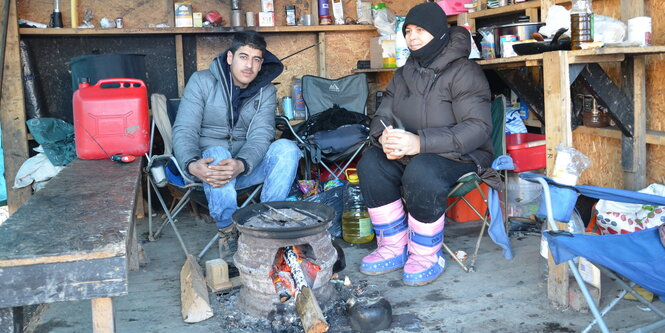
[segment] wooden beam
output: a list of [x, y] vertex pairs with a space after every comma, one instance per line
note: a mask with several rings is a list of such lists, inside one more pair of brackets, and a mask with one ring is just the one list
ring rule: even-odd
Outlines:
[[115, 327], [114, 323], [112, 299], [107, 297], [103, 298], [95, 298], [91, 299], [92, 307], [92, 311], [93, 333], [111, 333], [115, 332]]
[[590, 94], [594, 96], [600, 104], [607, 108], [611, 116], [625, 135], [631, 137], [634, 131], [633, 104], [628, 96], [633, 94], [621, 90], [612, 80], [598, 64], [593, 63], [585, 66], [584, 70], [582, 70], [580, 74], [582, 81], [588, 89]]
[[25, 160], [29, 158], [28, 152], [26, 123], [23, 86], [21, 78], [22, 74], [19, 47], [18, 22], [16, 8], [16, 1], [12, 0], [9, 7], [9, 19], [7, 25], [7, 34], [5, 46], [4, 67], [2, 81], [2, 93], [0, 103], [0, 126], [2, 130], [2, 144], [4, 155], [5, 176], [7, 185], [7, 199], [9, 214], [13, 214], [32, 194], [30, 186], [19, 189], [13, 189], [14, 180], [18, 170]]
[[540, 122], [546, 124], [544, 116], [544, 103], [543, 90], [538, 86], [533, 84], [531, 78], [528, 77], [528, 74], [519, 69], [513, 69], [509, 70], [496, 70], [497, 73], [507, 85], [519, 95], [521, 99], [529, 105]]
[[[568, 58], [565, 51], [547, 52], [543, 57], [543, 74], [545, 101], [546, 144], [547, 172], [548, 176], [552, 176], [554, 161], [556, 156], [555, 145], [562, 144], [572, 148], [571, 111], [571, 103]], [[566, 263], [556, 265], [550, 254], [548, 260], [549, 271], [548, 280], [548, 298], [561, 305], [568, 305], [569, 273]], [[567, 223], [556, 222], [561, 230], [567, 230]]]
[[10, 307], [8, 308], [0, 308], [0, 333], [23, 333], [23, 307]]
[[645, 7], [644, 0], [620, 0], [620, 12], [621, 16], [620, 17], [623, 22], [626, 22], [628, 19], [645, 15]]
[[647, 186], [646, 170], [647, 156], [646, 145], [647, 141], [646, 136], [647, 126], [646, 115], [647, 111], [646, 90], [646, 56], [635, 56], [627, 60], [624, 66], [626, 67], [623, 72], [631, 77], [625, 78], [624, 82], [625, 90], [632, 92], [633, 101], [632, 108], [634, 110], [633, 123], [633, 138], [624, 136], [622, 139], [622, 166], [624, 173], [624, 188], [630, 190], [638, 190]]
[[326, 48], [326, 36], [325, 32], [318, 32], [318, 61], [319, 76], [327, 79], [327, 74], [326, 53], [327, 53]]
[[557, 2], [554, 0], [541, 0], [541, 6], [540, 4], [541, 12], [541, 22], [545, 22], [547, 18], [547, 15], [549, 11], [549, 8]]
[[181, 34], [177, 34], [175, 37], [176, 67], [177, 73], [178, 97], [182, 96], [185, 86], [184, 60], [183, 47], [183, 40]]

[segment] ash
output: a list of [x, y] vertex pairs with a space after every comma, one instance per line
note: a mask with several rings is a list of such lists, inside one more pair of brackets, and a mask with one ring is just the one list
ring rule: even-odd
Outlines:
[[[270, 314], [268, 318], [258, 318], [246, 315], [237, 309], [237, 304], [240, 288], [239, 287], [216, 294], [212, 293], [211, 302], [215, 316], [209, 320], [217, 320], [221, 328], [226, 332], [246, 332], [261, 333], [265, 332], [284, 333], [302, 333], [304, 329], [292, 305], [287, 305]], [[354, 332], [349, 325], [346, 301], [353, 297], [377, 296], [379, 292], [374, 290], [373, 286], [367, 284], [367, 280], [361, 280], [351, 286], [345, 286], [343, 280], [332, 279], [336, 292], [328, 304], [321, 307], [330, 328], [328, 332], [347, 333]], [[292, 299], [286, 303], [294, 303]]]
[[300, 212], [290, 208], [286, 209], [274, 209], [264, 212], [257, 212], [257, 215], [250, 217], [244, 224], [244, 226], [258, 228], [267, 228], [279, 226], [280, 227], [288, 227], [295, 228], [317, 224], [321, 218], [317, 218], [317, 216], [311, 213], [300, 210]]

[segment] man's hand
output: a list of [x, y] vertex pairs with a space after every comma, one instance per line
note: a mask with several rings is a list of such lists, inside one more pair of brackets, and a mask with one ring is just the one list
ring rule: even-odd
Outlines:
[[188, 169], [189, 173], [195, 176], [204, 182], [205, 182], [214, 187], [221, 187], [227, 184], [238, 175], [244, 171], [244, 165], [241, 161], [231, 158], [226, 159], [221, 161], [216, 164], [210, 164], [215, 160], [211, 157], [201, 159], [195, 162], [190, 163]]

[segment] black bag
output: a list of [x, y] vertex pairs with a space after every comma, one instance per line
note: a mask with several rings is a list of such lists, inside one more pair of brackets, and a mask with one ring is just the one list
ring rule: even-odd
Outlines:
[[306, 198], [302, 201], [316, 202], [331, 206], [335, 211], [335, 215], [328, 230], [333, 237], [342, 237], [342, 223], [341, 221], [344, 207], [343, 200], [345, 186], [339, 186]]
[[[312, 116], [306, 121], [295, 128], [296, 134], [304, 141], [314, 143], [324, 153], [345, 151], [345, 149], [366, 138], [369, 131], [370, 118], [363, 114], [349, 111], [334, 104], [333, 107]], [[283, 137], [289, 139], [295, 139], [290, 132], [284, 132]], [[349, 135], [351, 138], [344, 138], [340, 135]], [[346, 125], [360, 125], [358, 126], [346, 127]], [[344, 146], [346, 147], [340, 150]], [[351, 141], [355, 142], [349, 143]]]

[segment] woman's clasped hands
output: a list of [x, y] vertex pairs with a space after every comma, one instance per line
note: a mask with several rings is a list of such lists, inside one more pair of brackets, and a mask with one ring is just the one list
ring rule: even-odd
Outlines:
[[379, 142], [381, 143], [383, 150], [389, 160], [394, 160], [399, 159], [405, 156], [415, 155], [420, 152], [420, 139], [418, 135], [409, 132], [402, 129], [395, 129], [391, 125], [386, 127], [379, 138]]

